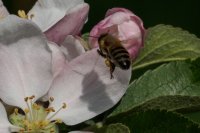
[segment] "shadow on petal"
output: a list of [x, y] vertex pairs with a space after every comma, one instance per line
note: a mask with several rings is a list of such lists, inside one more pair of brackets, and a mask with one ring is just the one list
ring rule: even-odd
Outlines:
[[106, 92], [106, 84], [102, 82], [99, 78], [97, 73], [95, 71], [91, 71], [91, 72], [85, 75], [83, 80], [82, 83], [84, 89], [82, 90], [83, 92], [83, 96], [81, 96], [81, 98], [84, 102], [88, 103], [88, 107], [90, 111], [97, 113], [102, 112], [106, 110], [111, 106], [109, 105], [114, 105], [114, 103], [110, 97]]

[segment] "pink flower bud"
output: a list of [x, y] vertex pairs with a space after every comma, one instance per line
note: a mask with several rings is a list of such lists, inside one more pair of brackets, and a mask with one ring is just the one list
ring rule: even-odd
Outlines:
[[95, 26], [93, 28], [90, 33], [90, 40], [89, 40], [91, 47], [98, 47], [98, 37], [99, 37], [103, 34], [108, 33], [117, 38], [121, 41], [122, 45], [126, 48], [130, 55], [131, 59], [133, 59], [134, 60], [138, 54], [140, 49], [143, 45], [144, 40], [145, 30], [143, 26], [143, 23], [141, 19], [130, 11], [126, 9], [122, 8], [113, 8], [109, 10], [108, 10], [106, 14], [106, 17]]

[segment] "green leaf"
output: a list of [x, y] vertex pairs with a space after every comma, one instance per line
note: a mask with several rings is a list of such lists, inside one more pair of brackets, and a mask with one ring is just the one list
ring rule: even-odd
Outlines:
[[[131, 111], [145, 110], [152, 109], [161, 109], [174, 110], [187, 109], [191, 109], [195, 106], [200, 106], [200, 79], [197, 71], [200, 72], [200, 67], [196, 67], [200, 64], [200, 59], [192, 62], [188, 61], [183, 61], [173, 62], [166, 64], [162, 65], [156, 69], [152, 71], [147, 72], [137, 80], [130, 84], [126, 93], [118, 107], [114, 110], [111, 116], [113, 116]], [[194, 70], [192, 69], [197, 68]]]
[[126, 115], [124, 115], [108, 121], [107, 123], [118, 122], [123, 124], [127, 126], [129, 129], [131, 133], [195, 133], [200, 132], [200, 129], [198, 128], [198, 124], [194, 123], [181, 115], [177, 113], [167, 111], [163, 110], [162, 111], [158, 110], [149, 110], [144, 112], [130, 113]]
[[106, 132], [107, 133], [130, 133], [130, 131], [128, 127], [120, 123], [115, 123], [117, 124], [111, 124], [107, 127]]
[[200, 124], [200, 111], [194, 111], [196, 112], [188, 113], [183, 114], [184, 116], [193, 121]]
[[167, 25], [158, 25], [156, 26], [148, 29], [147, 35], [145, 41], [144, 47], [141, 51], [139, 56], [136, 60], [133, 65], [133, 70], [138, 69], [152, 64], [164, 62], [169, 61], [173, 61], [189, 59], [194, 59], [198, 57], [200, 57], [200, 39], [196, 37], [196, 36], [185, 31], [180, 28], [175, 28], [171, 26]]

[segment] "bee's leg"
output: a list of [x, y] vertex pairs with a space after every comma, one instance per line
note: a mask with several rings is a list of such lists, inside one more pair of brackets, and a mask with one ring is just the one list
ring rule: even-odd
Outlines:
[[113, 73], [115, 69], [115, 65], [112, 63], [111, 62], [110, 71], [110, 77], [111, 75], [110, 79], [113, 79], [114, 78]]
[[110, 79], [113, 79], [114, 78], [113, 73], [115, 69], [115, 65], [107, 58], [106, 57], [105, 63], [110, 69]]
[[106, 55], [99, 49], [97, 49], [98, 54], [105, 58], [106, 58]]

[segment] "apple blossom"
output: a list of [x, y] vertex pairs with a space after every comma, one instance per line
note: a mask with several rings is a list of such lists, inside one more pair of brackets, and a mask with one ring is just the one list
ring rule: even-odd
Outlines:
[[[81, 50], [81, 47], [70, 47], [73, 51], [73, 56], [71, 56], [69, 50], [65, 50], [62, 52], [57, 45], [47, 41], [40, 29], [29, 20], [19, 18], [10, 14], [0, 22], [0, 77], [0, 98], [7, 104], [16, 107], [13, 113], [7, 118], [6, 112], [2, 104], [0, 102], [0, 132], [8, 133], [13, 132], [31, 132], [35, 133], [40, 132], [51, 132], [49, 131], [59, 132], [55, 123], [63, 122], [68, 125], [74, 125], [90, 119], [114, 106], [118, 102], [125, 92], [131, 76], [131, 70], [124, 71], [117, 68], [114, 74], [115, 78], [111, 80], [108, 70], [104, 63], [104, 59], [100, 57], [95, 49], [85, 52]], [[44, 96], [47, 96], [49, 100], [49, 105], [47, 108], [40, 105], [38, 100]], [[71, 36], [65, 39], [63, 43], [74, 45], [78, 44], [77, 40]], [[68, 47], [68, 45], [63, 44], [63, 49]]]
[[108, 10], [104, 19], [94, 26], [90, 33], [91, 38], [90, 36], [89, 40], [91, 47], [98, 47], [98, 37], [99, 37], [103, 34], [108, 33], [117, 38], [121, 41], [123, 46], [127, 49], [129, 53], [131, 58], [134, 60], [138, 54], [140, 49], [143, 45], [143, 42], [145, 33], [145, 29], [144, 29], [142, 20], [137, 16], [130, 11], [126, 9], [122, 8], [113, 8], [109, 10]]

